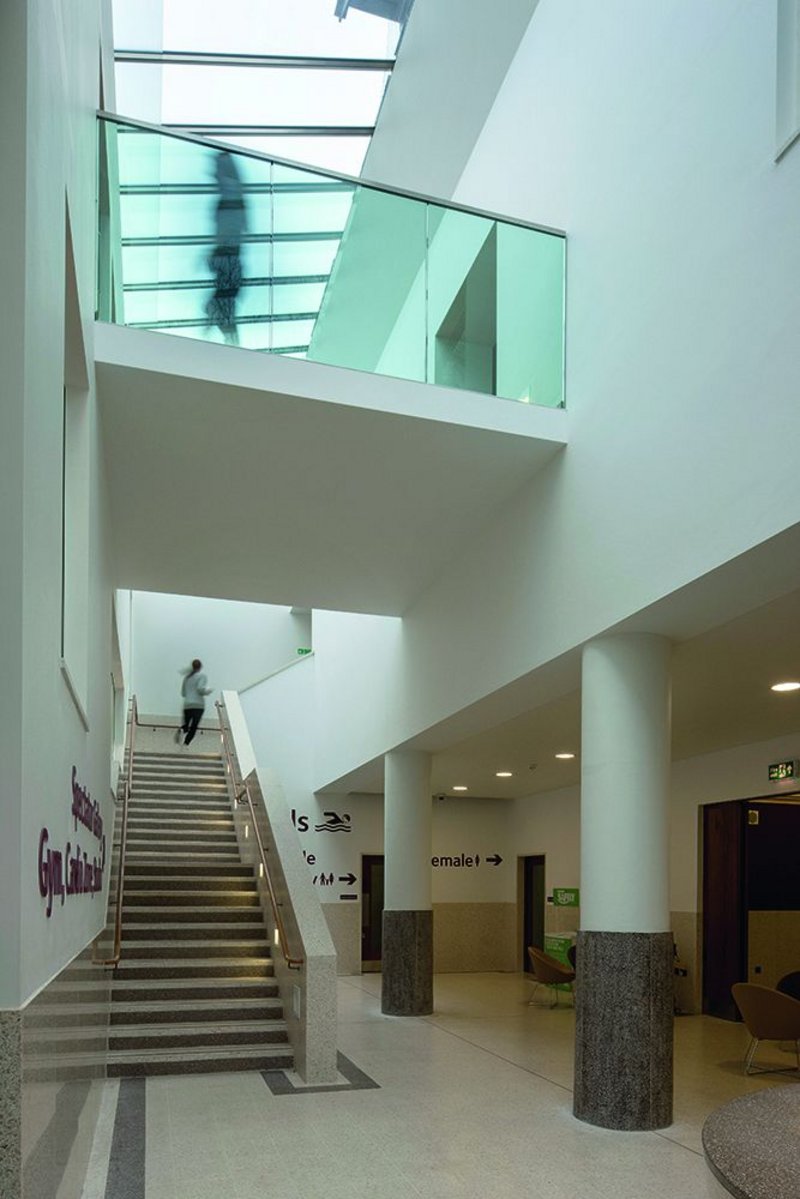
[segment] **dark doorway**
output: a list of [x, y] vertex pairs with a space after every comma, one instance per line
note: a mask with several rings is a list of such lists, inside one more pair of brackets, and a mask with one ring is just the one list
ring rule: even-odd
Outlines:
[[739, 1015], [731, 994], [731, 985], [747, 979], [747, 910], [745, 866], [744, 807], [741, 802], [726, 802], [705, 805], [703, 809], [703, 1013], [730, 1020], [739, 1020]]
[[362, 972], [379, 971], [381, 967], [382, 949], [382, 918], [384, 903], [384, 855], [362, 855], [362, 897], [361, 958]]
[[521, 949], [521, 966], [524, 971], [530, 970], [527, 951], [529, 945], [543, 950], [544, 941], [545, 871], [545, 855], [530, 855], [523, 858], [523, 916], [522, 925], [523, 937]]
[[703, 809], [703, 1012], [726, 1019], [739, 1020], [739, 1014], [730, 994], [733, 983], [750, 980], [774, 987], [780, 977], [795, 967], [796, 957], [792, 942], [775, 934], [781, 914], [800, 913], [800, 872], [797, 867], [797, 846], [800, 835], [800, 804], [796, 793], [777, 797], [763, 797], [705, 805]]

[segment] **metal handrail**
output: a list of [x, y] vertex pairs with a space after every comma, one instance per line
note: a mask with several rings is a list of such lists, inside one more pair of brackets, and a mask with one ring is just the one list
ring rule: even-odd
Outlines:
[[308, 174], [346, 183], [355, 187], [402, 197], [442, 208], [552, 235], [562, 239], [567, 238], [564, 230], [514, 217], [480, 209], [450, 200], [434, 197], [427, 194], [336, 171], [248, 148], [159, 125], [99, 109], [96, 114], [99, 121], [135, 129], [186, 142], [191, 142], [216, 151], [222, 148], [238, 156], [299, 170]]
[[237, 774], [241, 777], [235, 750], [230, 744], [224, 702], [215, 701], [219, 722], [223, 752], [231, 785], [234, 804], [246, 802], [249, 808], [255, 837], [266, 882], [276, 929], [278, 934], [279, 944], [288, 969], [300, 969], [304, 964], [304, 958], [291, 956], [288, 949], [288, 940], [280, 909], [281, 905], [277, 898], [271, 875], [267, 854], [259, 830], [254, 806], [247, 779], [241, 779], [241, 787], [237, 783]]
[[113, 953], [111, 957], [103, 959], [93, 959], [94, 964], [109, 968], [116, 968], [121, 958], [122, 922], [122, 908], [124, 896], [124, 883], [127, 842], [129, 803], [132, 786], [132, 778], [135, 747], [135, 731], [138, 724], [138, 710], [136, 697], [132, 695], [127, 719], [126, 740], [128, 747], [128, 759], [125, 780], [123, 786], [123, 802], [121, 838], [117, 882]]

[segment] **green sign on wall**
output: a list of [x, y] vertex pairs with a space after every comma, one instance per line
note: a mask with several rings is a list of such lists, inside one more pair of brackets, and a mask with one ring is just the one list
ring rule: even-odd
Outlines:
[[553, 902], [554, 906], [570, 907], [579, 907], [579, 888], [553, 888]]

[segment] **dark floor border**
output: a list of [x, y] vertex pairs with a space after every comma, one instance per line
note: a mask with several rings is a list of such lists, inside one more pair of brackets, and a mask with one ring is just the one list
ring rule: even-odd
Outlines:
[[145, 1199], [146, 1109], [146, 1078], [121, 1078], [116, 1110], [105, 1195], [105, 1199]]
[[330, 1084], [302, 1087], [296, 1087], [283, 1070], [262, 1071], [262, 1077], [273, 1095], [277, 1096], [290, 1095], [316, 1094], [330, 1092], [348, 1092], [369, 1089], [380, 1089], [380, 1085], [361, 1070], [340, 1051], [337, 1055], [337, 1070], [348, 1080], [346, 1084]]

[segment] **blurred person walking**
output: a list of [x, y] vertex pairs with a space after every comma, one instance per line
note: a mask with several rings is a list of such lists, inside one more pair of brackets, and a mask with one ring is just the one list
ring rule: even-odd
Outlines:
[[212, 693], [207, 684], [206, 674], [202, 673], [202, 662], [195, 658], [190, 665], [181, 672], [184, 676], [181, 688], [181, 693], [183, 700], [183, 724], [175, 731], [175, 743], [180, 743], [182, 734], [186, 735], [182, 744], [189, 745], [193, 739], [204, 713], [206, 696]]
[[216, 156], [215, 171], [219, 198], [216, 209], [216, 243], [208, 261], [214, 275], [215, 291], [205, 306], [209, 321], [220, 329], [227, 343], [237, 345], [239, 341], [236, 323], [236, 302], [242, 284], [241, 245], [246, 226], [246, 215], [242, 182], [233, 156], [226, 150]]

